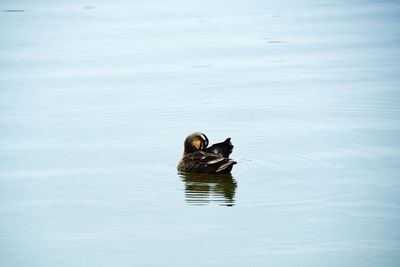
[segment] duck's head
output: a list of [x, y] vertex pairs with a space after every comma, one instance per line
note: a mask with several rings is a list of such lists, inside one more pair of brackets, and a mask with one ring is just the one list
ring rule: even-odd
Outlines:
[[196, 132], [191, 134], [185, 139], [184, 146], [184, 154], [192, 153], [206, 148], [207, 147], [209, 142], [207, 137], [202, 133], [198, 132]]

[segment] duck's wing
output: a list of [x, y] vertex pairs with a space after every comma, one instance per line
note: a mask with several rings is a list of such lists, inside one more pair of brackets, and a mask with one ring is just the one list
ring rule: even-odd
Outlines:
[[222, 157], [228, 158], [229, 156], [232, 152], [234, 146], [230, 143], [231, 138], [227, 138], [224, 142], [214, 144], [208, 148], [205, 149], [205, 152], [213, 153]]
[[184, 161], [186, 162], [186, 166], [190, 171], [197, 172], [201, 172], [220, 173], [229, 172], [232, 168], [232, 167], [236, 162], [228, 158], [223, 157], [217, 154], [202, 151], [198, 151], [185, 156], [187, 157]]

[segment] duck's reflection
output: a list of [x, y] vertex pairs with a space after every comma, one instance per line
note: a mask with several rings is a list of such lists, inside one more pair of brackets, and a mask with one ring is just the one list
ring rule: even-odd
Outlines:
[[187, 203], [197, 205], [205, 205], [212, 202], [220, 204], [220, 205], [233, 206], [235, 202], [235, 193], [237, 185], [236, 181], [231, 174], [200, 174], [186, 173], [180, 172], [179, 175], [185, 184], [185, 198]]

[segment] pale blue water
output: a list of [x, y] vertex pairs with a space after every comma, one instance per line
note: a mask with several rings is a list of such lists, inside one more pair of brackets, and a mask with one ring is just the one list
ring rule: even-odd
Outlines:
[[[400, 266], [400, 29], [400, 1], [119, 1], [65, 1], [61, 3], [44, 1], [1, 1], [0, 9], [0, 266], [375, 266]], [[186, 135], [195, 131], [203, 131], [213, 144], [230, 136], [235, 147], [232, 157], [238, 162], [229, 179], [185, 177], [177, 173], [176, 166], [181, 156]]]

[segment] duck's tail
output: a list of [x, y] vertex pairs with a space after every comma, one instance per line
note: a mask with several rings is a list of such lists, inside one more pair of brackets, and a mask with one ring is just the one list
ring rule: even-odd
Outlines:
[[224, 142], [214, 144], [205, 150], [206, 152], [210, 152], [221, 156], [226, 158], [230, 157], [229, 156], [232, 152], [234, 146], [230, 143], [231, 138], [227, 138]]
[[231, 160], [229, 160], [229, 161], [218, 167], [218, 170], [217, 168], [216, 173], [229, 173], [232, 169], [233, 165], [237, 163], [236, 162]]

